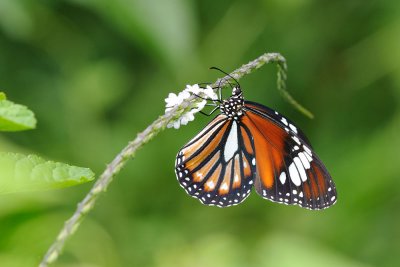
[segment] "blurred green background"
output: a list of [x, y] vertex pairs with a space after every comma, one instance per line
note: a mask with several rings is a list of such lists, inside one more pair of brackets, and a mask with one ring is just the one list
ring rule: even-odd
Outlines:
[[[123, 266], [349, 266], [398, 266], [400, 262], [400, 193], [399, 135], [400, 127], [400, 2], [393, 0], [379, 1], [258, 0], [254, 1], [116, 0], [0, 0], [0, 88], [13, 101], [29, 106], [38, 117], [38, 127], [35, 131], [1, 134], [0, 141], [1, 150], [38, 154], [46, 158], [92, 168], [98, 175], [123, 146], [164, 111], [164, 98], [171, 92], [178, 92], [188, 84], [213, 81], [221, 74], [207, 69], [215, 65], [229, 72], [266, 52], [280, 52], [287, 58], [289, 67], [288, 86], [293, 96], [313, 112], [317, 118], [310, 121], [282, 99], [276, 89], [276, 67], [268, 65], [240, 80], [245, 97], [276, 109], [295, 121], [307, 134], [335, 180], [339, 195], [338, 203], [330, 209], [318, 212], [280, 205], [263, 200], [254, 193], [241, 205], [225, 209], [204, 206], [180, 189], [174, 173], [174, 160], [178, 149], [200, 130], [211, 118], [198, 115], [196, 121], [178, 130], [168, 129], [142, 149], [116, 179], [67, 245], [60, 259], [54, 266], [64, 267]], [[0, 266], [36, 266], [66, 220], [92, 185], [91, 184], [57, 191], [0, 196]]]

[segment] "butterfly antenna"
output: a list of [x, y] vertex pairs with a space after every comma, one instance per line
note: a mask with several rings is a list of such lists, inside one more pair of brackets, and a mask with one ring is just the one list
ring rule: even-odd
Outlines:
[[[210, 67], [210, 69], [214, 69], [219, 71], [223, 73], [235, 81], [238, 86], [239, 88], [240, 86], [240, 85], [236, 79], [232, 76], [226, 72], [217, 67]], [[228, 82], [230, 85], [229, 81]]]

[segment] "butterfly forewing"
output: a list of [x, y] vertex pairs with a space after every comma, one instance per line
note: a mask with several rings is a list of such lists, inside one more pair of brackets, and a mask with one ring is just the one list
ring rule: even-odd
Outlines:
[[290, 120], [286, 118], [280, 114], [276, 111], [260, 104], [250, 101], [245, 101], [245, 107], [250, 110], [254, 113], [256, 113], [268, 120], [269, 120], [275, 124], [279, 127], [283, 129], [287, 132], [291, 132], [294, 136], [296, 136], [306, 144], [310, 147], [311, 147], [311, 145], [308, 139], [304, 133], [303, 134], [302, 130], [295, 126], [295, 124]]
[[250, 105], [245, 105], [246, 112], [242, 119], [243, 124], [248, 127], [254, 139], [254, 143], [256, 148], [256, 174], [255, 187], [258, 194], [267, 199], [277, 202], [288, 204], [296, 204], [309, 209], [320, 209], [328, 207], [336, 202], [336, 190], [332, 180], [324, 165], [310, 148], [310, 145], [304, 134], [297, 129], [289, 120], [259, 104], [255, 108], [252, 102]]
[[178, 152], [176, 163], [176, 173], [179, 182], [189, 195], [199, 199], [203, 204], [210, 205], [214, 205], [222, 207], [235, 205], [243, 201], [250, 193], [255, 173], [254, 148], [253, 142], [249, 132], [244, 129], [237, 121], [230, 120], [224, 115], [218, 115], [194, 138]]

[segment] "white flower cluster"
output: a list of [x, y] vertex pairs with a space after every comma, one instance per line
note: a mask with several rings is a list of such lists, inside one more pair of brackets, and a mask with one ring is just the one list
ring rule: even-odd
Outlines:
[[[192, 85], [187, 85], [185, 89], [177, 95], [174, 93], [169, 93], [168, 97], [165, 99], [166, 105], [165, 113], [171, 111], [175, 107], [179, 105], [185, 100], [186, 100], [193, 94], [207, 99], [214, 100], [218, 98], [216, 94], [213, 89], [209, 85], [205, 88], [200, 88], [198, 84]], [[194, 103], [191, 105], [191, 109], [185, 113], [179, 118], [168, 123], [167, 127], [170, 128], [175, 127], [173, 128], [178, 129], [181, 125], [185, 125], [189, 122], [194, 120], [194, 114], [198, 112], [203, 109], [207, 102], [206, 100], [202, 100], [204, 101]]]

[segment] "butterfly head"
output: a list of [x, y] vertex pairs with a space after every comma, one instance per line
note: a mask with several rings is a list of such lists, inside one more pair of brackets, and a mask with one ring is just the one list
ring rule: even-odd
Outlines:
[[238, 85], [236, 88], [236, 86], [232, 88], [232, 96], [237, 96], [242, 95], [242, 91], [240, 87]]
[[232, 90], [232, 94], [230, 98], [223, 100], [221, 104], [220, 103], [220, 108], [221, 112], [230, 118], [236, 120], [243, 115], [243, 111], [242, 111], [244, 103], [244, 101], [240, 87], [234, 87]]

